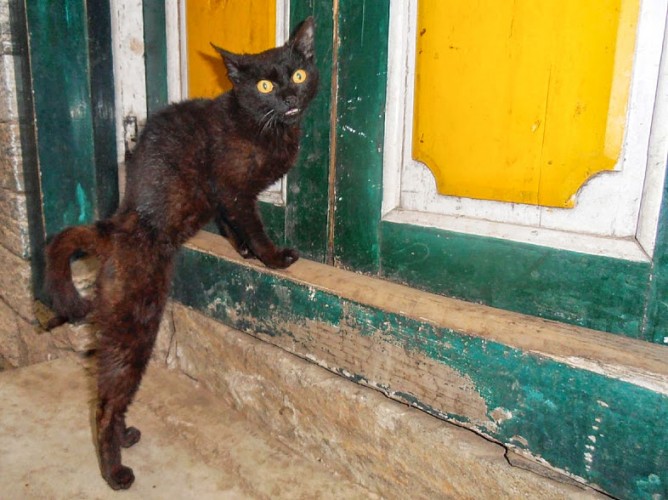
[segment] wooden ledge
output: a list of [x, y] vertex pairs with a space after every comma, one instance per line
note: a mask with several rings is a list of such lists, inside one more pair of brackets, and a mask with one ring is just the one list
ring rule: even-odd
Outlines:
[[186, 245], [192, 249], [212, 255], [319, 290], [362, 304], [468, 335], [499, 343], [512, 348], [542, 356], [579, 368], [623, 380], [668, 395], [668, 347], [613, 334], [593, 330], [445, 297], [365, 275], [302, 259], [286, 270], [270, 270], [256, 260], [247, 260], [240, 257], [223, 237], [207, 232], [200, 232]]

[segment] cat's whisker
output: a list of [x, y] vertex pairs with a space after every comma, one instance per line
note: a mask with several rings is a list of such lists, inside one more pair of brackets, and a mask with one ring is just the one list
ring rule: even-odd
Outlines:
[[273, 126], [274, 123], [277, 119], [277, 114], [275, 109], [271, 109], [261, 118], [260, 122], [262, 125], [260, 132], [262, 135], [266, 130], [270, 130]]

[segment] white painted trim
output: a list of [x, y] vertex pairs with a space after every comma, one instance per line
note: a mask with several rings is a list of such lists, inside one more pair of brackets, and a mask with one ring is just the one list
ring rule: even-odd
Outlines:
[[276, 46], [281, 46], [289, 39], [290, 33], [290, 0], [276, 0]]
[[[654, 99], [657, 89], [659, 64], [668, 2], [664, 0], [644, 0], [641, 7], [625, 137], [621, 162], [616, 172], [604, 173], [590, 180], [579, 193], [577, 208], [568, 210], [443, 196], [436, 192], [433, 176], [426, 167], [411, 158], [413, 83], [415, 56], [415, 27], [417, 23], [417, 0], [399, 1], [391, 2], [386, 123], [385, 131], [383, 215], [386, 219], [404, 223], [433, 226], [452, 230], [455, 219], [459, 231], [486, 236], [505, 234], [510, 239], [550, 246], [566, 246], [575, 251], [646, 261], [653, 251], [661, 192], [665, 162], [660, 162], [663, 141], [656, 138], [665, 133], [666, 121], [659, 121], [667, 105], [662, 99]], [[639, 208], [644, 186], [644, 195], [656, 201]], [[653, 115], [655, 124], [650, 138], [650, 125]], [[600, 248], [592, 248], [592, 241], [599, 241]], [[659, 160], [647, 162], [657, 156]]]
[[182, 88], [183, 84], [181, 76], [183, 54], [186, 53], [181, 50], [182, 38], [182, 23], [184, 22], [183, 7], [183, 2], [179, 0], [165, 0], [166, 30], [167, 70], [168, 101], [171, 103], [180, 101], [184, 95]]
[[392, 0], [390, 7], [388, 75], [386, 93], [386, 109], [383, 165], [384, 163], [382, 216], [401, 206], [401, 179], [403, 160], [405, 156], [406, 137], [412, 137], [412, 106], [409, 102], [413, 93], [412, 76], [414, 72], [408, 61], [414, 60], [415, 46], [415, 28], [417, 24], [417, 0], [409, 0], [405, 3]]
[[[187, 27], [186, 22], [186, 13], [185, 2], [188, 0], [179, 0], [179, 46], [178, 48], [180, 56], [180, 72], [179, 77], [181, 92], [181, 99], [187, 99], [189, 94], [188, 81], [188, 59], [187, 55], [188, 51], [186, 31]], [[172, 49], [176, 50], [176, 46]]]
[[138, 123], [143, 123], [146, 119], [146, 111], [147, 107], [144, 53], [143, 13], [141, 0], [111, 0], [110, 4], [111, 12], [110, 20], [111, 24], [116, 116], [115, 117], [117, 152], [119, 164], [119, 185], [122, 196], [125, 185], [125, 176], [124, 159], [125, 155], [124, 128], [123, 122], [125, 117], [131, 115], [137, 118]]
[[666, 27], [664, 32], [663, 53], [661, 59], [655, 105], [655, 110], [652, 122], [648, 156], [647, 169], [640, 210], [640, 215], [638, 223], [637, 239], [644, 248], [653, 247], [658, 228], [658, 220], [654, 217], [659, 215], [663, 192], [662, 187], [665, 181], [666, 170], [665, 166], [668, 165], [668, 15], [666, 21]]

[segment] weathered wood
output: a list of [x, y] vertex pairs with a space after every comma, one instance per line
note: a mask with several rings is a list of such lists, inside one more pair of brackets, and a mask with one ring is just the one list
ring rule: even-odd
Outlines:
[[146, 93], [147, 111], [148, 115], [168, 104], [167, 59], [167, 47], [165, 17], [165, 2], [143, 2], [144, 40], [146, 79]]
[[27, 12], [35, 115], [37, 123], [37, 144], [41, 177], [41, 189], [46, 235], [52, 235], [67, 226], [91, 222], [95, 217], [96, 195], [94, 163], [93, 123], [89, 79], [89, 64], [87, 48], [87, 26], [85, 0], [28, 1]]
[[[256, 263], [242, 260], [218, 237], [202, 234], [183, 252], [175, 284], [176, 299], [230, 325], [249, 332], [356, 381], [377, 388], [389, 396], [471, 428], [523, 453], [542, 459], [554, 466], [618, 496], [630, 496], [645, 493], [666, 493], [668, 482], [668, 431], [663, 424], [668, 416], [668, 349], [635, 340], [556, 323], [447, 298], [302, 260], [284, 272], [267, 271]], [[190, 279], [197, 268], [198, 280]]]
[[335, 174], [334, 217], [333, 260], [336, 265], [365, 273], [374, 274], [439, 294], [636, 338], [651, 340], [659, 337], [646, 330], [645, 313], [651, 264], [647, 262], [635, 262], [465, 234], [409, 224], [395, 224], [381, 220], [381, 207], [383, 166], [385, 106], [398, 106], [397, 102], [386, 102], [387, 66], [388, 6], [377, 2], [356, 2], [341, 0], [340, 5], [340, 21], [337, 72], [338, 81]]
[[115, 99], [111, 25], [111, 9], [109, 0], [88, 0], [86, 9], [88, 29], [89, 72], [94, 152], [94, 168], [96, 195], [95, 218], [106, 218], [116, 210], [119, 201], [118, 162], [116, 147]]
[[383, 165], [381, 152], [383, 148], [389, 17], [389, 2], [353, 1], [340, 1], [340, 43], [338, 58], [338, 70], [337, 121], [331, 125], [336, 127], [335, 197], [331, 202], [335, 204], [334, 249], [334, 262], [338, 265], [367, 273], [376, 273], [379, 268], [379, 256], [380, 246], [378, 226], [380, 219]]
[[599, 256], [587, 255], [544, 247], [429, 228], [384, 222], [381, 226], [383, 246], [382, 261], [382, 272], [385, 277], [436, 293], [608, 332], [617, 333], [636, 338], [643, 338], [642, 324], [650, 267], [648, 263], [633, 262]]
[[292, 30], [307, 17], [312, 15], [316, 21], [315, 40], [315, 49], [317, 66], [320, 74], [320, 86], [317, 95], [307, 111], [302, 124], [302, 139], [298, 163], [288, 174], [285, 236], [287, 245], [297, 247], [301, 254], [316, 261], [324, 262], [327, 254], [328, 216], [328, 170], [330, 154], [330, 137], [329, 132], [331, 97], [333, 26], [333, 0], [293, 0], [290, 4], [290, 24]]

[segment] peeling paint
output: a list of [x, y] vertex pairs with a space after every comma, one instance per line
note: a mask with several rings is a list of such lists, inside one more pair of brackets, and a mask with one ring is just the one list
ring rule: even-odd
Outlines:
[[[335, 290], [322, 290], [305, 283], [293, 281], [282, 273], [271, 272], [186, 249], [181, 253], [174, 288], [177, 299], [237, 328], [256, 335], [359, 383], [378, 389], [387, 395], [436, 416], [470, 428], [508, 446], [518, 447], [574, 477], [595, 484], [617, 496], [626, 497], [635, 495], [635, 478], [656, 474], [663, 486], [668, 482], [667, 442], [668, 400], [665, 395], [635, 384], [570, 363], [503, 345], [495, 341], [474, 337], [400, 314], [392, 313], [338, 296]], [[223, 302], [211, 310], [207, 307], [217, 298]], [[626, 452], [641, 447], [643, 454]], [[194, 269], [198, 269], [196, 281], [192, 279]]]
[[606, 364], [586, 358], [571, 356], [562, 357], [558, 356], [550, 356], [543, 353], [539, 354], [576, 368], [580, 368], [613, 378], [617, 378], [664, 395], [668, 396], [668, 376], [661, 375], [638, 370], [633, 370], [628, 367], [617, 366], [610, 364]]

